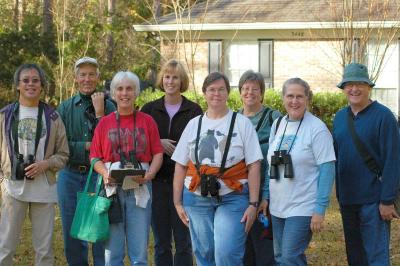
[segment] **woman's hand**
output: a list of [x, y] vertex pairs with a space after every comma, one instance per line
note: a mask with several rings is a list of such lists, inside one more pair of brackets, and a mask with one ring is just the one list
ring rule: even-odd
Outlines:
[[188, 227], [189, 227], [189, 219], [182, 205], [183, 204], [175, 204], [175, 207], [178, 215], [182, 222]]
[[261, 201], [258, 209], [258, 213], [262, 212], [265, 216], [267, 216], [268, 202], [266, 199], [262, 199], [262, 201]]
[[110, 185], [115, 183], [117, 181], [111, 177], [108, 172], [106, 172], [102, 174], [103, 178], [104, 185]]
[[175, 149], [175, 145], [176, 141], [169, 139], [161, 139], [161, 143], [164, 149], [164, 151], [167, 155], [172, 156], [173, 153]]
[[324, 217], [325, 216], [314, 213], [311, 219], [311, 221], [310, 228], [313, 233], [317, 233], [321, 231], [323, 229], [323, 225]]
[[245, 226], [245, 230], [246, 234], [250, 231], [251, 227], [253, 224], [257, 216], [257, 208], [251, 205], [249, 205], [249, 206], [246, 210], [241, 220], [241, 224], [242, 223], [246, 222]]

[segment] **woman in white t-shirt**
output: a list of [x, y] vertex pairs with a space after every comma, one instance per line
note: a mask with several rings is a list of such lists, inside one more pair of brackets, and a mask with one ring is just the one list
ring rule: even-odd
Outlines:
[[174, 203], [178, 214], [183, 223], [189, 227], [192, 241], [192, 247], [198, 265], [243, 265], [243, 258], [245, 246], [246, 235], [255, 219], [258, 205], [258, 201], [260, 170], [260, 161], [263, 157], [259, 146], [256, 132], [250, 121], [242, 115], [233, 113], [227, 106], [227, 101], [230, 89], [229, 82], [226, 76], [221, 73], [215, 72], [208, 75], [205, 80], [202, 88], [208, 107], [204, 116], [199, 116], [191, 120], [186, 127], [172, 156], [172, 160], [176, 161], [173, 185], [174, 189]]
[[293, 78], [286, 81], [283, 86], [283, 103], [288, 115], [275, 121], [272, 127], [269, 141], [268, 162], [270, 166], [269, 178], [269, 201], [273, 227], [275, 259], [278, 265], [307, 265], [307, 261], [304, 253], [312, 237], [312, 233], [319, 232], [322, 228], [325, 211], [329, 203], [329, 199], [334, 177], [334, 168], [335, 156], [332, 137], [326, 125], [319, 119], [306, 110], [310, 95], [310, 88], [307, 82], [299, 78]]

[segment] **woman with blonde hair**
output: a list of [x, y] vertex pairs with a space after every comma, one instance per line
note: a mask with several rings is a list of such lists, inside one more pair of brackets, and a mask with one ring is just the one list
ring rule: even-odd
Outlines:
[[[157, 85], [165, 94], [164, 96], [143, 106], [142, 111], [152, 116], [157, 124], [160, 135], [162, 145], [164, 149], [163, 162], [161, 168], [153, 182], [152, 223], [152, 228], [154, 236], [155, 248], [155, 262], [157, 266], [168, 265], [192, 265], [192, 253], [189, 230], [180, 220], [173, 204], [173, 193], [172, 183], [174, 172], [175, 162], [171, 160], [171, 156], [175, 149], [175, 146], [179, 140], [184, 129], [189, 121], [202, 113], [200, 106], [184, 97], [181, 93], [188, 89], [189, 79], [183, 64], [173, 58], [164, 64], [157, 79]], [[172, 255], [172, 235], [175, 243], [175, 256]]]

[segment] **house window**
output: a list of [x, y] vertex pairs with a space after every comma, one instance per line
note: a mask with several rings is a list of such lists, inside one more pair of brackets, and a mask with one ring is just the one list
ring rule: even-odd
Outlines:
[[266, 88], [268, 88], [272, 87], [273, 68], [272, 65], [273, 60], [272, 45], [272, 41], [268, 40], [263, 40], [259, 41], [259, 71], [263, 76], [266, 84]]
[[208, 69], [209, 73], [222, 71], [221, 70], [221, 61], [222, 49], [221, 51], [222, 46], [222, 42], [220, 41], [210, 41], [209, 44], [209, 62]]
[[[223, 70], [229, 79], [232, 86], [237, 86], [241, 75], [246, 71], [250, 69], [254, 71], [260, 72], [264, 77], [267, 88], [272, 86], [273, 66], [272, 61], [272, 41], [268, 40], [262, 40], [254, 41], [244, 41], [224, 42], [223, 46], [221, 41], [216, 42], [211, 40], [209, 43], [209, 72], [218, 71]], [[223, 47], [224, 61], [221, 60], [222, 48]]]

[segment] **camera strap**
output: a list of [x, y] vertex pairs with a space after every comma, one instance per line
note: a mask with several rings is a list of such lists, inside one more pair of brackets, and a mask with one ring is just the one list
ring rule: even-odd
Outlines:
[[[19, 103], [17, 102], [14, 109], [12, 125], [12, 135], [14, 143], [14, 150], [15, 154], [19, 154], [19, 145], [18, 136], [19, 116]], [[35, 159], [36, 155], [41, 135], [42, 129], [42, 118], [44, 106], [42, 102], [39, 102], [38, 111], [37, 121], [35, 139], [35, 143], [34, 153], [33, 155]]]
[[[287, 154], [289, 154], [292, 148], [297, 137], [298, 132], [303, 121], [304, 117], [304, 114], [302, 118], [303, 119], [301, 119], [298, 127], [297, 128], [295, 135], [288, 151]], [[288, 123], [290, 122], [288, 121], [286, 121], [286, 123], [282, 137], [279, 145], [278, 149], [279, 151], [283, 142], [284, 138]], [[279, 126], [279, 124], [278, 124], [276, 129], [276, 133]], [[280, 120], [277, 121], [280, 122]]]
[[[116, 111], [115, 114], [117, 123], [118, 139], [118, 149], [120, 157], [120, 162], [121, 168], [124, 168], [126, 163], [126, 158], [122, 150], [121, 134], [120, 119], [120, 115], [118, 111]], [[133, 148], [134, 158], [129, 158], [133, 161], [131, 163], [133, 164], [135, 168], [142, 169], [142, 168], [141, 164], [137, 161], [136, 156], [136, 111], [134, 111], [133, 114]]]
[[[228, 153], [233, 133], [234, 124], [236, 119], [237, 113], [238, 112], [233, 112], [231, 120], [228, 134], [222, 159], [221, 164], [219, 171], [220, 175], [222, 175], [223, 174], [225, 170], [225, 166]], [[200, 163], [198, 157], [198, 145], [199, 145], [201, 129], [202, 121], [204, 114], [202, 114], [199, 119], [197, 133], [195, 145], [195, 156], [196, 164], [195, 164], [197, 172], [198, 175], [201, 176], [200, 171]]]
[[354, 125], [353, 116], [350, 110], [348, 112], [347, 121], [348, 127], [353, 141], [355, 145], [358, 152], [364, 161], [368, 169], [377, 175], [378, 179], [382, 174], [381, 169], [377, 162], [368, 151], [364, 144], [356, 133]]

